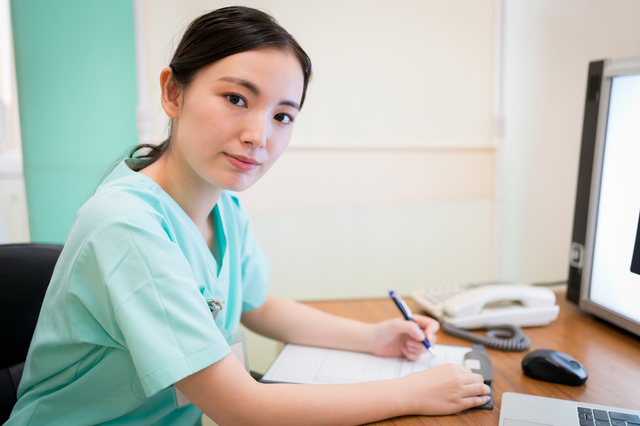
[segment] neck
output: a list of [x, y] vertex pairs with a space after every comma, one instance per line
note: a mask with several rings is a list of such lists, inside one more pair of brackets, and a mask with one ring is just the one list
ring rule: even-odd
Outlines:
[[152, 179], [168, 194], [173, 198], [193, 221], [201, 232], [209, 227], [209, 215], [224, 190], [206, 184], [202, 179], [187, 168], [180, 166], [167, 151], [159, 160], [140, 171]]

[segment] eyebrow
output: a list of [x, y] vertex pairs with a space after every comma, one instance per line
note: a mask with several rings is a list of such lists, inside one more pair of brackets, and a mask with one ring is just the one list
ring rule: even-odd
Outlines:
[[[260, 90], [252, 83], [246, 80], [234, 77], [227, 76], [220, 78], [221, 81], [225, 81], [230, 83], [239, 85], [244, 87], [250, 91], [256, 96], [260, 96]], [[297, 103], [290, 100], [284, 100], [280, 102], [279, 101], [279, 105], [289, 106], [295, 108], [296, 110], [300, 110], [300, 105]]]

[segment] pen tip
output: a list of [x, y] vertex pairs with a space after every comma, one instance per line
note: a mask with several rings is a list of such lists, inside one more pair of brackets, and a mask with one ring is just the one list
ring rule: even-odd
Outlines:
[[431, 346], [430, 348], [429, 346], [428, 350], [431, 354], [431, 355], [435, 357], [436, 355]]

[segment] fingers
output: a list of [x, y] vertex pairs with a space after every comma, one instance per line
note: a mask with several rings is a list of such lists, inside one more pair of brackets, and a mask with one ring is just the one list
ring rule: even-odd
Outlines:
[[401, 332], [406, 334], [415, 340], [421, 342], [426, 339], [431, 343], [435, 343], [435, 332], [439, 329], [440, 325], [438, 322], [431, 318], [420, 315], [415, 315], [414, 318], [415, 322], [411, 321], [405, 321], [398, 319], [391, 320], [393, 330], [397, 332]]
[[469, 384], [484, 383], [484, 379], [482, 375], [474, 372], [469, 368], [462, 365], [455, 364], [456, 369], [459, 371], [461, 379], [461, 383], [465, 384]]
[[467, 409], [486, 404], [490, 400], [491, 388], [483, 382], [482, 376], [478, 374], [472, 373], [467, 374], [463, 373], [460, 378], [462, 387], [460, 397], [460, 402], [464, 408], [461, 409]]
[[407, 335], [413, 339], [420, 342], [426, 338], [426, 336], [423, 330], [419, 324], [409, 321], [402, 320], [397, 318], [394, 322], [394, 329], [398, 332], [403, 333]]
[[470, 397], [465, 399], [464, 402], [467, 406], [466, 409], [486, 404], [490, 399], [490, 395], [484, 395], [480, 396], [476, 396]]
[[478, 395], [482, 396], [483, 395], [487, 395], [491, 393], [491, 388], [483, 382], [479, 382], [481, 383], [476, 383], [467, 385], [466, 388], [468, 390], [468, 394], [469, 396]]
[[491, 391], [491, 388], [487, 385], [483, 383], [480, 388], [481, 391], [482, 392], [477, 395], [483, 395], [487, 396], [490, 395]]
[[[491, 388], [484, 383], [484, 379], [480, 374], [472, 373], [467, 374], [461, 369], [461, 384], [464, 384], [461, 395], [465, 404], [468, 404], [468, 408], [482, 405], [489, 401], [491, 392]], [[467, 370], [469, 370], [466, 367], [460, 366]]]
[[491, 397], [491, 389], [487, 384], [481, 383], [482, 384], [466, 386], [470, 394], [464, 399], [466, 403], [470, 404], [469, 408], [478, 406], [483, 405], [489, 401]]
[[460, 367], [461, 377], [461, 384], [466, 385], [465, 389], [469, 390], [468, 391], [468, 395], [486, 395], [490, 394], [491, 390], [489, 386], [484, 383], [484, 379], [482, 375], [473, 372], [466, 367], [458, 365], [455, 366]]
[[422, 344], [417, 342], [414, 340], [407, 340], [404, 345], [401, 349], [402, 354], [409, 360], [415, 360], [419, 359], [423, 352], [426, 350]]
[[378, 332], [379, 338], [375, 341], [383, 343], [377, 348], [372, 348], [372, 353], [385, 356], [396, 356], [401, 355], [411, 360], [417, 360], [426, 349], [423, 343], [425, 339], [432, 345], [435, 341], [435, 332], [439, 327], [439, 323], [433, 319], [420, 315], [416, 315], [416, 322], [404, 320], [397, 318], [379, 323]]
[[[461, 365], [449, 364], [444, 364], [423, 372], [407, 376], [407, 379], [416, 379], [414, 383], [423, 391], [415, 394], [419, 396], [419, 413], [429, 415], [438, 415], [451, 414], [487, 403], [490, 397], [491, 389], [484, 384], [482, 376], [473, 372], [468, 368]], [[423, 379], [428, 376], [428, 380]]]
[[401, 351], [403, 355], [407, 358], [411, 360], [415, 360], [419, 358], [426, 350], [423, 342], [425, 338], [431, 343], [433, 343], [435, 339], [434, 336], [427, 338], [424, 333], [417, 324], [409, 323], [407, 333], [410, 338], [406, 340]]
[[415, 321], [419, 324], [421, 328], [436, 327], [436, 330], [439, 329], [439, 322], [434, 319], [433, 318], [418, 314], [414, 314], [413, 317]]
[[408, 360], [415, 361], [419, 359], [421, 355], [421, 352], [417, 352], [413, 351], [410, 350], [405, 347], [404, 346], [401, 350], [401, 351], [404, 357], [408, 359]]
[[468, 368], [462, 365], [452, 364], [451, 366], [457, 371], [459, 383], [463, 390], [462, 396], [464, 397], [483, 396], [491, 393], [491, 388], [484, 383], [484, 379], [481, 374], [474, 373]]
[[440, 326], [439, 322], [431, 318], [421, 315], [417, 314], [413, 316], [416, 322], [425, 333], [430, 343], [434, 343], [436, 338], [435, 333], [439, 330]]
[[482, 379], [482, 376], [476, 373], [473, 373], [471, 369], [463, 365], [457, 364], [445, 364], [456, 370], [457, 372], [466, 374], [470, 376], [478, 376]]

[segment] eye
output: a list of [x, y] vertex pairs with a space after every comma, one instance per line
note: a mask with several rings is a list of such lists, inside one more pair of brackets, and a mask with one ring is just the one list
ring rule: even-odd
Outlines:
[[238, 95], [232, 94], [228, 94], [230, 95], [225, 95], [228, 101], [232, 104], [237, 106], [244, 107], [246, 104], [245, 100], [240, 96]]
[[288, 124], [293, 122], [294, 121], [292, 117], [288, 114], [283, 113], [279, 113], [274, 116], [275, 120], [276, 120], [284, 124]]

